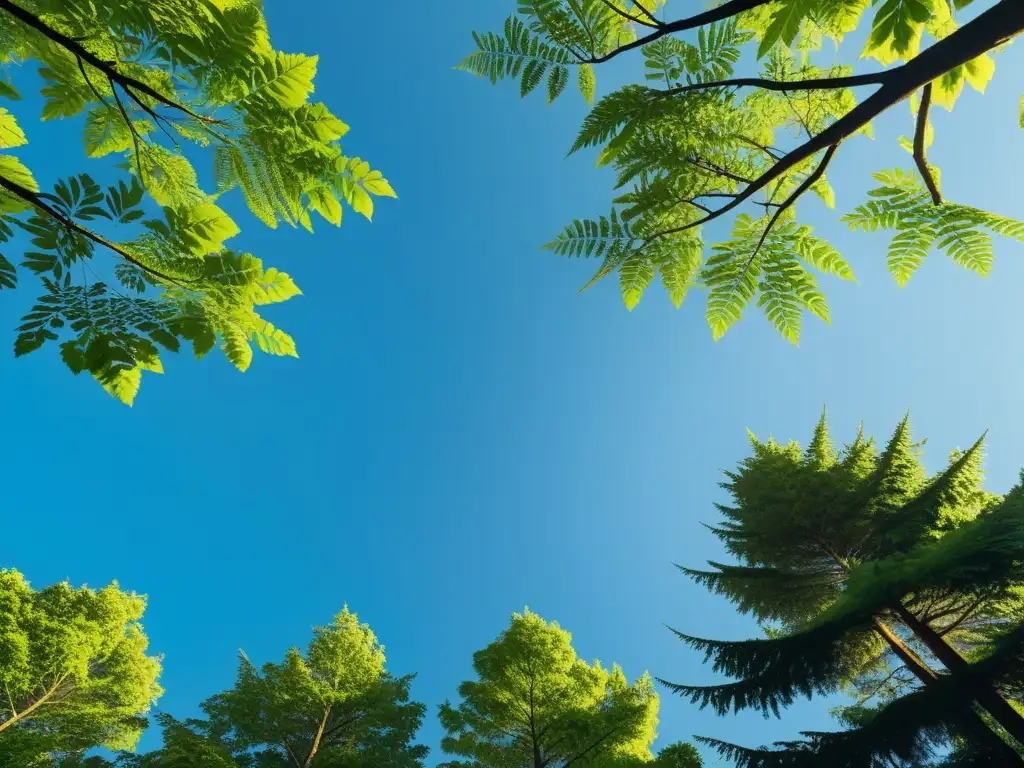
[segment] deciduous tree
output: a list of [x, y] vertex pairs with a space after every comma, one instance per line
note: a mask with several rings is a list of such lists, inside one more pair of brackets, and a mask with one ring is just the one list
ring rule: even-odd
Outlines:
[[[842, 218], [853, 229], [892, 231], [887, 266], [898, 283], [904, 284], [934, 248], [945, 252], [956, 264], [985, 275], [993, 262], [992, 234], [1024, 240], [1024, 223], [959, 202], [939, 184], [939, 173], [926, 154], [933, 141], [932, 113], [937, 105], [950, 110], [966, 86], [983, 92], [995, 70], [994, 55], [1024, 28], [1024, 8], [1018, 0], [979, 2], [964, 0], [730, 0], [671, 20], [661, 0], [521, 0], [500, 33], [474, 34], [476, 48], [459, 67], [492, 80], [517, 79], [523, 96], [545, 83], [549, 102], [563, 93], [574, 69], [580, 90], [589, 103], [595, 97], [595, 67], [633, 52], [643, 56], [646, 82], [624, 86], [596, 102], [570, 150], [601, 148], [598, 164], [615, 169], [617, 197], [608, 215], [574, 221], [546, 247], [561, 255], [601, 257], [603, 263], [587, 286], [617, 271], [626, 307], [632, 309], [657, 275], [677, 307], [695, 284], [708, 288], [707, 319], [717, 339], [755, 302], [784, 337], [796, 343], [805, 310], [829, 321], [829, 309], [815, 276], [822, 273], [853, 280], [850, 264], [796, 213], [796, 205], [810, 192], [832, 208], [836, 198], [825, 171], [844, 145], [872, 135], [873, 119], [909, 98], [911, 118], [909, 135], [898, 139], [909, 154], [911, 169], [879, 170], [869, 200]], [[865, 26], [868, 33], [859, 68], [816, 54], [825, 40], [840, 41]], [[704, 249], [702, 226], [732, 218], [731, 236]], [[857, 59], [847, 44], [838, 50], [847, 63]]]
[[147, 654], [148, 641], [139, 623], [145, 607], [145, 598], [120, 590], [116, 583], [96, 591], [61, 583], [35, 591], [18, 571], [2, 570], [0, 574], [0, 766], [6, 768], [46, 767], [65, 757], [75, 758], [92, 747], [126, 748], [133, 746], [146, 724], [145, 715], [162, 692], [157, 682], [161, 667], [160, 659]]
[[[225, 244], [240, 228], [219, 205], [221, 196], [238, 189], [254, 215], [270, 228], [283, 222], [313, 230], [313, 213], [335, 226], [341, 223], [343, 201], [368, 219], [373, 213], [373, 196], [395, 196], [387, 181], [361, 158], [344, 154], [339, 141], [349, 128], [320, 101], [311, 101], [318, 57], [280, 52], [272, 46], [259, 0], [95, 0], [91, 3], [44, 0], [0, 0], [0, 56], [6, 62], [38, 62], [43, 85], [43, 121], [85, 115], [84, 152], [90, 158], [115, 157], [133, 177], [105, 187], [83, 172], [63, 178], [50, 193], [12, 151], [30, 141], [30, 125], [11, 111], [19, 94], [12, 83], [0, 80], [0, 151], [0, 243], [20, 232], [30, 240], [20, 266], [0, 255], [0, 289], [12, 290], [31, 275], [40, 281], [43, 292], [19, 328], [13, 351], [22, 356], [53, 341], [71, 372], [92, 374], [110, 393], [131, 405], [143, 371], [163, 372], [159, 349], [175, 351], [188, 342], [197, 358], [219, 345], [229, 360], [243, 372], [251, 364], [253, 344], [268, 354], [297, 356], [293, 338], [257, 313], [265, 306], [290, 299], [301, 292], [289, 275]], [[193, 160], [215, 173], [216, 189], [203, 190]]]
[[411, 676], [396, 678], [386, 672], [383, 649], [371, 629], [345, 608], [329, 626], [316, 628], [304, 654], [293, 647], [281, 663], [267, 663], [258, 668], [243, 655], [234, 687], [205, 701], [202, 706], [207, 719], [179, 722], [169, 718], [162, 722], [167, 728], [164, 747], [150, 754], [123, 758], [131, 768], [197, 768], [201, 766], [233, 768], [421, 768], [428, 748], [412, 743], [426, 709], [422, 704], [408, 701]]
[[576, 656], [569, 633], [528, 610], [512, 616], [509, 628], [487, 647], [473, 654], [473, 667], [478, 678], [461, 683], [458, 690], [461, 701], [456, 705], [446, 702], [440, 707], [440, 721], [447, 734], [442, 741], [442, 750], [459, 758], [442, 764], [448, 768], [568, 768], [574, 766], [610, 766], [652, 761], [650, 747], [656, 735], [658, 698], [647, 673], [630, 685], [617, 664], [609, 671], [596, 662], [589, 664]]

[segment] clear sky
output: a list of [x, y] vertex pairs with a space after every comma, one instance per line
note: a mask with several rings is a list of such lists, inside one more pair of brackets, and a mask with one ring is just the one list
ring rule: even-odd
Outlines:
[[[440, 762], [436, 706], [470, 674], [471, 655], [505, 628], [510, 613], [527, 606], [572, 631], [579, 654], [676, 681], [703, 682], [713, 678], [663, 625], [704, 636], [741, 639], [753, 631], [750, 623], [677, 573], [672, 562], [694, 565], [722, 554], [700, 522], [713, 520], [721, 474], [747, 453], [746, 432], [805, 440], [826, 401], [838, 439], [851, 439], [859, 419], [883, 439], [908, 407], [933, 470], [989, 427], [988, 487], [1005, 491], [1024, 464], [1021, 327], [1024, 323], [1024, 247], [998, 240], [995, 269], [986, 281], [933, 256], [904, 290], [884, 273], [885, 237], [848, 232], [837, 217], [861, 202], [872, 171], [910, 163], [895, 139], [913, 128], [903, 105], [876, 126], [876, 140], [851, 139], [829, 171], [839, 199], [836, 213], [808, 200], [801, 210], [851, 261], [860, 285], [823, 280], [834, 314], [831, 328], [809, 318], [799, 349], [782, 340], [755, 309], [717, 345], [709, 337], [700, 293], [676, 311], [656, 285], [631, 314], [621, 304], [614, 281], [576, 297], [596, 264], [562, 260], [537, 248], [572, 218], [606, 211], [611, 187], [589, 155], [563, 159], [586, 106], [571, 92], [553, 107], [451, 69], [471, 49], [470, 28], [498, 27], [513, 1], [266, 4], [276, 46], [321, 55], [317, 92], [353, 128], [344, 146], [384, 170], [402, 199], [382, 202], [372, 226], [347, 213], [342, 230], [270, 232], [232, 202], [244, 232], [236, 243], [292, 274], [306, 293], [269, 317], [297, 337], [301, 360], [258, 357], [244, 376], [215, 353], [199, 364], [185, 356], [166, 360], [166, 377], [147, 376], [134, 409], [124, 408], [92, 383], [72, 377], [48, 348], [25, 359], [0, 357], [5, 515], [0, 564], [20, 568], [38, 587], [62, 579], [98, 587], [113, 579], [150, 597], [145, 623], [154, 650], [165, 654], [163, 710], [189, 717], [203, 698], [232, 684], [239, 647], [257, 662], [279, 658], [347, 602], [386, 644], [391, 672], [418, 672], [413, 694], [431, 707], [420, 736]], [[1004, 52], [987, 96], [965, 93], [955, 113], [937, 112], [933, 161], [942, 167], [947, 197], [1023, 219], [1024, 135], [1016, 126], [1024, 52]], [[820, 701], [795, 707], [779, 721], [754, 715], [721, 719], [664, 694], [659, 745], [700, 733], [755, 745], [831, 725]], [[89, 167], [64, 124], [41, 127], [19, 110], [33, 146], [21, 154], [43, 180]], [[24, 296], [0, 300], [0, 325], [10, 345]], [[635, 59], [599, 73], [599, 87], [638, 70]]]

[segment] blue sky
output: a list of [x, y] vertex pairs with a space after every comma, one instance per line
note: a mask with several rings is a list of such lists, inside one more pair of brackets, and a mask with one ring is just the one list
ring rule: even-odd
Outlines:
[[[674, 571], [673, 562], [696, 565], [721, 553], [700, 522], [713, 520], [720, 473], [746, 455], [746, 432], [805, 440], [824, 402], [839, 438], [851, 438], [859, 419], [883, 438], [909, 406], [932, 469], [989, 427], [988, 487], [1005, 491], [1024, 462], [1021, 349], [1013, 340], [1024, 321], [1024, 248], [1002, 240], [988, 280], [961, 271], [936, 254], [903, 290], [884, 271], [884, 236], [848, 233], [837, 217], [862, 201], [871, 171], [910, 163], [895, 139], [913, 128], [902, 105], [876, 125], [876, 140], [851, 139], [829, 171], [839, 199], [836, 213], [806, 201], [803, 215], [845, 253], [861, 282], [856, 286], [825, 279], [834, 325], [808, 319], [799, 349], [783, 341], [754, 310], [718, 344], [711, 341], [700, 293], [676, 312], [657, 286], [628, 314], [613, 282], [575, 296], [597, 264], [562, 260], [537, 248], [572, 218], [604, 212], [612, 193], [590, 156], [564, 157], [586, 107], [574, 93], [552, 106], [451, 70], [471, 48], [470, 29], [497, 27], [513, 4], [452, 0], [442, 14], [434, 3], [320, 3], [292, 16], [285, 3], [267, 3], [276, 46], [321, 55], [317, 92], [352, 128], [345, 147], [383, 169], [402, 199], [380, 204], [372, 226], [349, 215], [340, 231], [270, 232], [234, 205], [244, 231], [236, 243], [293, 275], [306, 293], [270, 317], [297, 338], [301, 360], [258, 358], [244, 376], [218, 357], [168, 359], [166, 377], [148, 377], [133, 410], [64, 371], [52, 350], [0, 363], [6, 515], [0, 563], [21, 569], [38, 587], [64, 578], [98, 587], [112, 579], [151, 598], [145, 622], [154, 650], [165, 654], [163, 710], [188, 717], [203, 698], [231, 684], [239, 647], [257, 661], [276, 659], [346, 603], [377, 630], [395, 673], [419, 672], [413, 694], [431, 707], [420, 737], [433, 748], [428, 766], [442, 759], [435, 707], [471, 673], [471, 655], [503, 629], [511, 612], [527, 606], [572, 631], [579, 654], [676, 681], [705, 682], [712, 677], [663, 625], [698, 635], [738, 639], [752, 632], [749, 622]], [[987, 96], [967, 93], [953, 114], [938, 111], [932, 160], [942, 167], [947, 197], [1023, 219], [1024, 134], [1016, 127], [1022, 52], [1003, 53]], [[753, 714], [724, 720], [665, 694], [658, 745], [700, 734], [758, 744], [830, 725], [823, 703], [801, 704], [776, 721]], [[64, 125], [39, 126], [18, 108], [32, 144], [22, 155], [43, 181], [88, 167]], [[599, 89], [639, 71], [635, 58], [599, 72]], [[28, 295], [0, 301], [0, 328], [12, 329]]]

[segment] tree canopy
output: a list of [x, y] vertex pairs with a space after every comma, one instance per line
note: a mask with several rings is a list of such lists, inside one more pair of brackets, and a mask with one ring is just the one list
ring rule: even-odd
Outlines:
[[[221, 196], [238, 189], [252, 213], [271, 229], [282, 222], [312, 230], [314, 213], [331, 225], [341, 224], [343, 202], [370, 219], [374, 196], [395, 196], [386, 179], [361, 158], [344, 154], [339, 141], [349, 128], [321, 102], [311, 100], [318, 57], [279, 51], [272, 46], [260, 2], [253, 0], [96, 0], [82, 4], [45, 0], [0, 0], [0, 57], [5, 63], [38, 62], [44, 100], [41, 120], [69, 119], [84, 114], [84, 148], [87, 158], [120, 158], [118, 166], [129, 175], [106, 187], [74, 168], [48, 192], [12, 151], [31, 140], [27, 124], [10, 110], [20, 95], [12, 82], [0, 81], [0, 163], [0, 243], [21, 234], [29, 241], [20, 266], [0, 255], [0, 289], [13, 290], [30, 275], [38, 279], [42, 293], [18, 329], [14, 355], [30, 354], [49, 342], [59, 343], [60, 357], [75, 375], [86, 371], [122, 402], [133, 403], [143, 371], [162, 373], [161, 349], [175, 351], [188, 342], [198, 359], [218, 344], [230, 362], [243, 372], [251, 363], [254, 345], [267, 354], [297, 356], [294, 339], [260, 315], [261, 308], [301, 294], [290, 275], [226, 244], [240, 229], [219, 204]], [[215, 189], [203, 190], [193, 160], [214, 173]]]
[[1021, 487], [1000, 498], [981, 489], [981, 440], [966, 451], [954, 452], [945, 471], [928, 477], [905, 418], [881, 452], [861, 434], [839, 454], [834, 450], [823, 416], [808, 447], [752, 440], [753, 452], [724, 483], [735, 503], [719, 507], [725, 521], [711, 528], [740, 562], [736, 565], [712, 564], [712, 571], [682, 570], [767, 624], [767, 638], [736, 641], [709, 640], [677, 633], [736, 681], [710, 686], [671, 685], [672, 689], [723, 714], [749, 707], [777, 714], [801, 695], [829, 694], [847, 687], [862, 694], [856, 706], [840, 711], [848, 731], [808, 734], [808, 740], [754, 750], [720, 742], [710, 742], [741, 765], [885, 765], [926, 760], [940, 745], [957, 744], [960, 758], [972, 753], [983, 764], [1024, 764], [1014, 748], [1024, 744], [1024, 720], [1012, 703], [1019, 699], [1024, 627], [1020, 617], [1021, 559], [1024, 548]]
[[[623, 86], [596, 101], [569, 152], [599, 147], [598, 164], [614, 170], [616, 197], [609, 214], [574, 221], [546, 247], [558, 254], [603, 259], [587, 287], [617, 271], [625, 304], [631, 310], [657, 275], [677, 307], [694, 285], [708, 289], [707, 320], [717, 340], [755, 303], [784, 337], [796, 344], [805, 311], [829, 322], [829, 307], [816, 279], [821, 273], [853, 281], [854, 271], [844, 257], [797, 214], [797, 204], [810, 192], [833, 208], [836, 198], [825, 171], [845, 142], [873, 136], [872, 120], [908, 98], [912, 114], [911, 135], [898, 138], [911, 157], [911, 169], [879, 169], [868, 200], [842, 217], [851, 229], [892, 231], [887, 267], [899, 284], [905, 283], [934, 248], [974, 273], [987, 274], [993, 262], [993, 234], [1024, 241], [1024, 223], [950, 199], [941, 188], [939, 170], [926, 157], [934, 138], [932, 107], [952, 108], [966, 85], [983, 92], [995, 70], [995, 54], [1024, 28], [1024, 10], [1017, 0], [990, 3], [958, 0], [728, 0], [711, 9], [670, 20], [664, 0], [520, 0], [501, 32], [474, 33], [476, 48], [458, 67], [492, 81], [518, 80], [523, 97], [545, 83], [549, 103], [564, 92], [574, 68], [579, 89], [589, 103], [595, 96], [595, 67], [634, 51], [643, 57], [645, 82]], [[847, 37], [867, 40], [859, 54], [872, 63], [861, 69], [818, 53], [827, 39], [836, 43], [839, 58], [852, 62], [857, 54]], [[703, 225], [732, 217], [729, 239], [713, 243], [705, 257]]]
[[61, 583], [36, 591], [18, 571], [0, 569], [0, 767], [9, 768], [45, 767], [65, 757], [76, 758], [91, 747], [132, 748], [146, 725], [146, 713], [162, 692], [157, 680], [162, 667], [159, 659], [146, 653], [148, 642], [140, 623], [145, 606], [145, 598], [120, 590], [116, 582], [97, 591]]
[[304, 654], [295, 648], [288, 651], [282, 663], [269, 662], [257, 668], [243, 654], [234, 686], [202, 703], [205, 719], [180, 722], [166, 715], [162, 720], [165, 741], [162, 749], [139, 756], [123, 755], [122, 762], [129, 768], [191, 768], [201, 766], [238, 768], [421, 768], [428, 748], [412, 743], [426, 710], [423, 705], [409, 700], [410, 676], [397, 678], [387, 674], [383, 650], [372, 630], [345, 607], [328, 626], [316, 628]]
[[444, 752], [461, 758], [444, 763], [445, 768], [567, 768], [572, 765], [610, 766], [651, 761], [650, 747], [656, 736], [658, 698], [650, 678], [646, 673], [630, 685], [617, 664], [608, 671], [596, 661], [591, 665], [576, 656], [569, 633], [528, 610], [512, 616], [509, 627], [495, 641], [473, 655], [473, 667], [478, 679], [463, 682], [458, 690], [461, 701], [455, 705], [445, 702], [438, 713], [446, 735], [441, 741]]

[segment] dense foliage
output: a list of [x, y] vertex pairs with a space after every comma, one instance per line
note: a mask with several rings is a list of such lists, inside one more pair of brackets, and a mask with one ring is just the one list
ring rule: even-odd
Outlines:
[[202, 706], [207, 719], [179, 722], [167, 717], [163, 719], [165, 742], [161, 750], [141, 756], [125, 756], [121, 761], [129, 768], [191, 768], [197, 766], [241, 768], [421, 768], [427, 747], [411, 743], [426, 711], [424, 705], [409, 701], [410, 677], [394, 678], [386, 672], [383, 649], [371, 629], [345, 608], [328, 627], [316, 628], [304, 655], [293, 647], [281, 663], [268, 663], [257, 669], [243, 654], [234, 687], [205, 701]]
[[[22, 230], [31, 242], [19, 267], [0, 255], [0, 289], [12, 290], [30, 274], [40, 281], [43, 291], [18, 330], [14, 354], [25, 355], [50, 342], [59, 343], [61, 357], [74, 374], [87, 372], [119, 399], [131, 405], [144, 371], [163, 372], [160, 349], [175, 351], [188, 342], [198, 359], [218, 344], [232, 364], [244, 372], [252, 362], [252, 344], [268, 354], [298, 356], [293, 338], [260, 315], [261, 307], [287, 300], [301, 293], [291, 277], [248, 253], [231, 250], [226, 244], [240, 229], [218, 204], [220, 196], [237, 188], [256, 217], [272, 228], [283, 222], [312, 230], [314, 213], [332, 225], [341, 224], [342, 201], [369, 219], [375, 196], [395, 196], [387, 181], [362, 159], [344, 154], [339, 141], [349, 128], [322, 103], [311, 101], [317, 57], [277, 51], [271, 44], [259, 0], [95, 0], [81, 3], [58, 0], [0, 0], [0, 57], [5, 62], [37, 61], [42, 82], [43, 121], [84, 116], [84, 152], [89, 158], [118, 157], [130, 177], [105, 188], [84, 172], [69, 176], [45, 193], [29, 168], [7, 150], [0, 155], [0, 243]], [[25, 123], [6, 107], [0, 109], [0, 151], [26, 145]], [[216, 190], [202, 190], [191, 157], [214, 169]], [[12, 83], [0, 81], [0, 99], [20, 99]]]
[[145, 714], [162, 692], [157, 682], [161, 667], [160, 660], [146, 653], [148, 642], [140, 624], [146, 600], [113, 584], [99, 590], [75, 589], [64, 582], [35, 591], [16, 570], [0, 570], [0, 767], [5, 768], [47, 767], [55, 760], [73, 760], [91, 747], [132, 748], [146, 724]]
[[[816, 272], [853, 280], [853, 270], [839, 252], [796, 215], [796, 204], [810, 191], [832, 208], [836, 200], [825, 171], [843, 143], [871, 133], [873, 118], [909, 97], [914, 124], [912, 138], [900, 137], [900, 143], [913, 157], [914, 169], [880, 170], [869, 200], [842, 218], [854, 229], [893, 231], [887, 262], [894, 279], [904, 284], [934, 248], [945, 252], [956, 264], [985, 275], [993, 262], [992, 234], [1024, 240], [1024, 223], [946, 199], [937, 168], [926, 159], [934, 134], [929, 112], [935, 104], [950, 110], [966, 85], [983, 92], [995, 69], [994, 54], [1024, 28], [1024, 9], [1017, 0], [989, 3], [955, 0], [731, 0], [675, 21], [663, 20], [665, 0], [518, 0], [517, 13], [509, 17], [501, 33], [473, 34], [477, 47], [459, 67], [489, 80], [518, 79], [522, 96], [545, 83], [549, 102], [564, 92], [574, 68], [580, 90], [589, 103], [595, 95], [595, 67], [638, 48], [645, 62], [645, 83], [626, 85], [597, 101], [570, 149], [601, 148], [598, 164], [615, 169], [617, 197], [608, 215], [574, 221], [546, 247], [559, 254], [603, 259], [590, 284], [617, 270], [625, 303], [631, 310], [657, 275], [677, 307], [695, 284], [708, 290], [707, 319], [717, 339], [755, 302], [786, 339], [797, 342], [805, 310], [829, 321], [829, 308], [817, 283]], [[874, 61], [863, 73], [818, 52], [826, 39], [837, 43], [866, 27], [868, 38], [860, 56]], [[730, 238], [713, 244], [705, 258], [702, 226], [734, 214]], [[847, 44], [837, 50], [851, 62], [857, 57]], [[962, 24], [959, 16], [983, 11]]]
[[741, 641], [716, 641], [678, 634], [736, 681], [712, 686], [671, 685], [676, 691], [721, 713], [752, 708], [775, 714], [801, 696], [833, 693], [845, 689], [861, 694], [856, 704], [839, 712], [849, 730], [828, 734], [809, 734], [807, 741], [754, 750], [711, 742], [742, 765], [916, 765], [951, 743], [983, 764], [1024, 764], [1015, 750], [1024, 744], [1024, 720], [1012, 703], [1020, 698], [1024, 640], [1021, 558], [1024, 553], [1024, 491], [1020, 486], [1001, 498], [981, 488], [981, 440], [966, 451], [954, 452], [946, 469], [932, 478], [925, 472], [905, 418], [881, 452], [861, 434], [839, 454], [834, 450], [823, 416], [807, 449], [752, 439], [753, 452], [724, 483], [735, 503], [719, 507], [725, 519], [712, 529], [739, 562], [733, 566], [713, 563], [710, 571], [683, 570], [765, 624], [768, 637]]
[[646, 673], [631, 685], [617, 664], [609, 671], [596, 662], [589, 664], [576, 656], [568, 632], [528, 611], [512, 616], [509, 628], [485, 648], [473, 654], [473, 667], [478, 679], [463, 682], [458, 690], [461, 701], [456, 706], [447, 702], [440, 707], [440, 720], [447, 734], [441, 743], [444, 752], [464, 759], [444, 763], [445, 768], [510, 768], [529, 765], [535, 768], [566, 768], [571, 765], [617, 765], [651, 761], [650, 747], [656, 735], [658, 698]]

